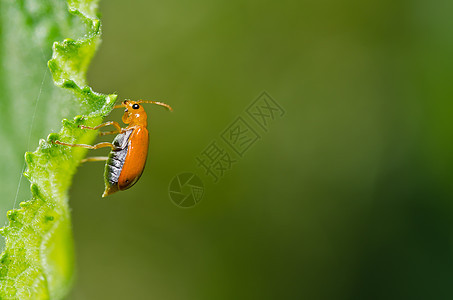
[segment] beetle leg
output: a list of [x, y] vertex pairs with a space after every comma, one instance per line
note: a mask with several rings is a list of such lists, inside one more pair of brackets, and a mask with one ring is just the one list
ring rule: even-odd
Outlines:
[[102, 136], [112, 134], [116, 134], [121, 132], [122, 131], [114, 130], [112, 131], [100, 132], [99, 135]]
[[79, 127], [83, 129], [87, 129], [96, 130], [102, 127], [103, 127], [111, 125], [115, 127], [116, 129], [116, 130], [103, 133], [102, 131], [100, 134], [101, 135], [119, 133], [123, 130], [122, 129], [118, 122], [113, 121], [109, 121], [101, 124], [94, 127], [91, 127], [83, 125], [79, 125]]
[[106, 147], [111, 147], [109, 148], [115, 149], [115, 147], [112, 143], [106, 142], [102, 142], [95, 145], [77, 144], [72, 144], [63, 142], [56, 140], [55, 139], [54, 143], [65, 146], [74, 147], [80, 147], [84, 148], [93, 149], [93, 150]]
[[89, 157], [81, 160], [81, 163], [88, 162], [100, 161], [104, 161], [108, 160], [108, 157], [103, 157], [97, 156], [99, 157]]

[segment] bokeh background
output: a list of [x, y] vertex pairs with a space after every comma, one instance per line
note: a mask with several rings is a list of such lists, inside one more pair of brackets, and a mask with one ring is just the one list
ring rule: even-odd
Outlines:
[[[453, 123], [452, 79], [453, 61], [453, 2], [448, 0], [430, 1], [333, 1], [225, 1], [186, 1], [104, 0], [100, 5], [103, 23], [103, 41], [89, 71], [89, 81], [94, 90], [106, 93], [117, 92], [120, 99], [155, 99], [172, 104], [174, 113], [149, 104], [150, 154], [142, 179], [131, 189], [103, 199], [103, 163], [86, 164], [80, 167], [70, 192], [77, 261], [77, 280], [69, 299], [453, 299]], [[253, 147], [216, 183], [197, 166], [196, 157], [228, 127], [265, 89], [286, 111], [285, 116], [276, 119]], [[182, 172], [193, 172], [199, 175], [206, 188], [201, 202], [193, 208], [180, 209], [169, 199], [168, 186], [173, 177]], [[108, 119], [120, 121], [121, 112], [116, 111]]]

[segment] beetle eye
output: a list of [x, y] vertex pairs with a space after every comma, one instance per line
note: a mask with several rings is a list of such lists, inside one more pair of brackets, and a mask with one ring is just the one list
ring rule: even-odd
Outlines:
[[140, 106], [137, 104], [133, 104], [132, 108], [134, 109], [138, 109]]

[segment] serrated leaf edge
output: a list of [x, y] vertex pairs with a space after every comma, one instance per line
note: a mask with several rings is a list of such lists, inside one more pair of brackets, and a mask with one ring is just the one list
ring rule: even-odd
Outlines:
[[[97, 47], [101, 32], [101, 22], [95, 15], [97, 1], [92, 1], [85, 6], [79, 2], [68, 0], [68, 8], [71, 13], [80, 17], [87, 25], [86, 35], [76, 40], [68, 39], [53, 44], [53, 54], [48, 64], [56, 85], [72, 91], [81, 104], [91, 106], [85, 114], [77, 116], [72, 120], [63, 120], [61, 130], [57, 133], [50, 133], [46, 140], [41, 139], [37, 151], [25, 153], [25, 158], [28, 168], [24, 175], [29, 180], [32, 197], [30, 201], [20, 202], [20, 208], [8, 211], [7, 216], [10, 224], [0, 229], [0, 233], [5, 237], [5, 248], [0, 257], [0, 299], [16, 299], [19, 295], [32, 297], [37, 293], [36, 289], [39, 285], [39, 281], [43, 280], [47, 285], [47, 295], [44, 290], [44, 296], [51, 298], [62, 298], [70, 286], [70, 281], [66, 286], [54, 287], [49, 286], [47, 279], [49, 273], [45, 270], [47, 266], [43, 257], [44, 247], [65, 217], [70, 218], [68, 205], [67, 190], [61, 195], [55, 195], [47, 190], [40, 179], [33, 176], [36, 167], [35, 163], [44, 155], [49, 155], [49, 151], [55, 151], [55, 146], [51, 141], [60, 138], [70, 138], [72, 143], [83, 137], [81, 132], [74, 136], [67, 136], [66, 132], [74, 132], [79, 124], [89, 121], [93, 123], [99, 123], [112, 109], [117, 96], [113, 94], [107, 95], [94, 92], [84, 81], [86, 70], [91, 57], [85, 57], [85, 60], [75, 72], [60, 62], [65, 53], [90, 47]], [[37, 230], [34, 226], [38, 218], [38, 225], [42, 222], [42, 217], [47, 221], [52, 221], [52, 225], [43, 235], [39, 236], [39, 248], [34, 251], [40, 251], [41, 265], [36, 266], [32, 261], [27, 261], [30, 265], [21, 274], [11, 277], [2, 274], [8, 272], [8, 268], [13, 262], [6, 264], [1, 262], [17, 258], [13, 256], [8, 257], [9, 253], [14, 250], [17, 242], [23, 242], [18, 238], [25, 229]], [[31, 286], [26, 287], [21, 292], [16, 285], [18, 278], [28, 271], [37, 272], [43, 277], [36, 276]], [[61, 155], [73, 160], [81, 160], [82, 154], [72, 156], [72, 150], [63, 149]], [[40, 207], [28, 221], [27, 211], [36, 206]], [[52, 211], [56, 210], [61, 217], [56, 219], [46, 214], [47, 210]], [[104, 99], [104, 101], [94, 101], [87, 103], [88, 98]], [[51, 185], [56, 183], [51, 177], [48, 181]], [[51, 186], [52, 191], [57, 191], [59, 187]], [[87, 139], [92, 139], [95, 137], [92, 133]], [[75, 173], [75, 167], [68, 172]], [[49, 199], [54, 201], [45, 201]], [[101, 107], [98, 103], [102, 103]]]

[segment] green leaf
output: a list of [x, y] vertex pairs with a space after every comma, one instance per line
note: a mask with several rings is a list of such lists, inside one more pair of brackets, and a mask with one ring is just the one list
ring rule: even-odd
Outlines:
[[[86, 149], [66, 147], [51, 143], [56, 139], [71, 143], [92, 143], [98, 133], [94, 131], [82, 130], [77, 125], [84, 124], [90, 126], [98, 125], [111, 110], [117, 96], [94, 93], [86, 84], [86, 71], [100, 41], [100, 22], [96, 15], [98, 1], [28, 0], [0, 0], [0, 37], [1, 41], [0, 56], [2, 67], [0, 74], [0, 139], [5, 146], [1, 165], [0, 186], [2, 193], [0, 209], [14, 204], [19, 179], [16, 175], [23, 169], [23, 152], [36, 137], [45, 137], [63, 119], [63, 124], [58, 133], [51, 133], [46, 140], [41, 139], [37, 151], [24, 155], [28, 167], [25, 175], [31, 183], [31, 200], [20, 203], [20, 208], [8, 212], [9, 225], [2, 228], [1, 232], [5, 239], [5, 246], [0, 258], [0, 299], [61, 299], [70, 288], [74, 272], [73, 243], [68, 202], [68, 189], [79, 162], [86, 153]], [[48, 79], [49, 73], [45, 65], [52, 47], [52, 58], [47, 62], [54, 84]]]

